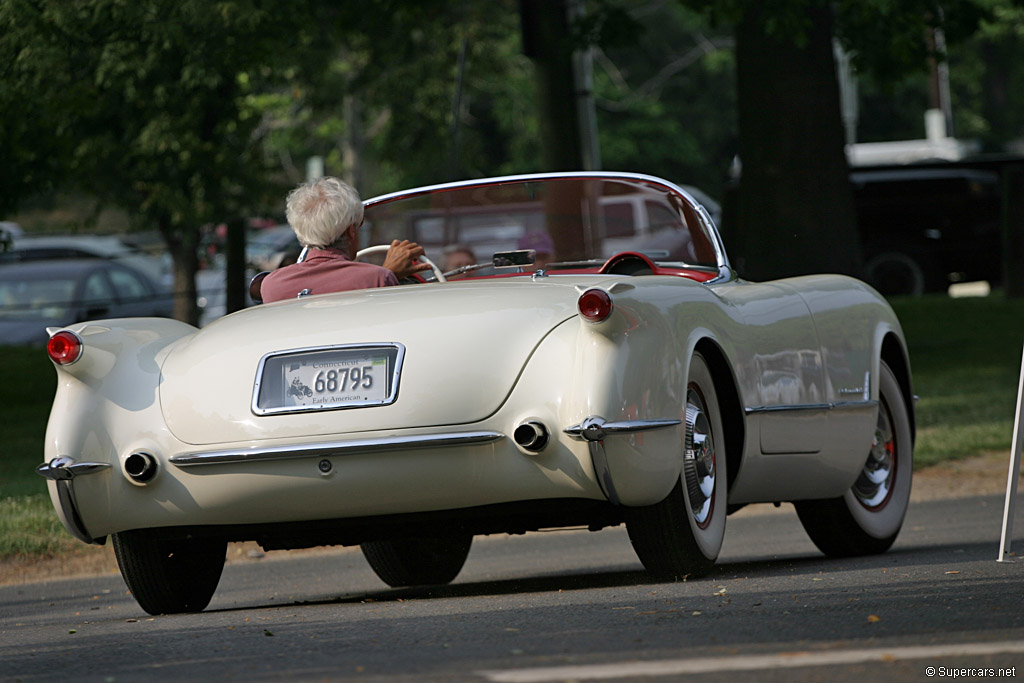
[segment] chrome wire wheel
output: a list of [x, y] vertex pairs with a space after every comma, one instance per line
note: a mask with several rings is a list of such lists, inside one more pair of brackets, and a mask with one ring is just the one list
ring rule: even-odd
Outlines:
[[715, 479], [717, 474], [714, 441], [709, 422], [706, 415], [705, 403], [698, 387], [693, 385], [688, 389], [685, 422], [685, 441], [683, 467], [683, 479], [690, 505], [689, 510], [699, 528], [706, 529], [710, 522], [715, 502]]
[[884, 402], [880, 405], [876, 428], [868, 458], [861, 473], [852, 488], [855, 499], [867, 510], [878, 511], [888, 503], [892, 495], [893, 485], [897, 476], [898, 459], [896, 451], [897, 446], [888, 405]]

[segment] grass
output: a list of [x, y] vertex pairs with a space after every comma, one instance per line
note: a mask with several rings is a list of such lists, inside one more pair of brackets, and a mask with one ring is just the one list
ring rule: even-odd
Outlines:
[[45, 481], [34, 473], [33, 468], [43, 461], [44, 436], [50, 408], [56, 388], [56, 375], [44, 349], [37, 347], [0, 347], [0, 356], [4, 359], [0, 366], [0, 404], [2, 416], [0, 423], [0, 499], [46, 494]]
[[[954, 299], [939, 295], [892, 301], [908, 340], [916, 393], [921, 397], [917, 405], [918, 433], [915, 461], [918, 467], [992, 451], [1009, 450], [1024, 336], [1024, 300], [1008, 300], [997, 294], [984, 298]], [[0, 428], [0, 560], [17, 557], [58, 556], [82, 546], [61, 527], [50, 505], [44, 480], [32, 471], [42, 460], [45, 429], [56, 384], [55, 373], [41, 348], [0, 348], [4, 363], [0, 364], [0, 402], [3, 418]]]
[[79, 549], [83, 544], [68, 533], [58, 519], [48, 496], [43, 494], [0, 498], [0, 559], [12, 557], [53, 557]]
[[43, 349], [38, 347], [1, 347], [0, 354], [5, 359], [0, 365], [0, 404], [3, 416], [0, 425], [0, 538], [0, 559], [22, 556], [55, 556], [75, 549], [80, 543], [64, 530], [54, 511], [48, 495], [45, 480], [35, 474], [34, 468], [43, 461], [44, 436], [50, 408], [56, 387], [56, 374]]
[[1008, 450], [1010, 446], [1024, 343], [1024, 300], [1007, 300], [998, 293], [988, 297], [953, 299], [941, 295], [892, 301], [893, 306], [901, 321], [909, 346], [915, 393], [920, 397], [917, 407], [918, 427], [915, 460], [917, 466], [927, 466], [946, 460], [999, 450]]

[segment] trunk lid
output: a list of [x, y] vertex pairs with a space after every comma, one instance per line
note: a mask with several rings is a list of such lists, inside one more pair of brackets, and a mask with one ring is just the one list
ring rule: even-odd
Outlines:
[[[518, 278], [499, 281], [380, 288], [320, 296], [260, 306], [220, 319], [182, 342], [170, 353], [162, 368], [160, 399], [165, 422], [175, 437], [190, 444], [201, 445], [270, 439], [293, 439], [344, 433], [475, 423], [496, 411], [505, 399], [534, 348], [553, 327], [577, 314], [575, 279], [541, 283]], [[269, 353], [326, 346], [396, 342], [405, 348], [396, 400], [390, 405], [258, 415], [252, 408], [254, 385], [261, 359]]]

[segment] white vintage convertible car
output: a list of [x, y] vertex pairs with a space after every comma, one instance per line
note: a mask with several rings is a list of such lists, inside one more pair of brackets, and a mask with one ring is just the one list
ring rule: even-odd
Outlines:
[[831, 557], [888, 550], [900, 529], [909, 500], [914, 436], [913, 391], [906, 344], [896, 316], [875, 290], [852, 278], [822, 274], [755, 284], [733, 272], [712, 219], [687, 192], [659, 178], [625, 173], [561, 173], [486, 179], [409, 190], [366, 201], [367, 224], [384, 241], [425, 220], [442, 229], [484, 224], [575, 235], [598, 254], [602, 236], [625, 233], [636, 212], [604, 210], [629, 204], [660, 230], [667, 249], [629, 251], [601, 260], [556, 263], [537, 270], [530, 252], [509, 252], [446, 277], [436, 267], [428, 281], [400, 286], [312, 296], [248, 308], [200, 329], [167, 319], [97, 320], [52, 331], [48, 349], [59, 378], [40, 472], [63, 524], [77, 539], [101, 545], [110, 535], [124, 579], [143, 610], [153, 614], [203, 610], [219, 584], [227, 542], [253, 540], [267, 550], [357, 544], [379, 577], [391, 586], [447, 583], [461, 571], [474, 536], [584, 525], [594, 531], [624, 523], [643, 567], [660, 578], [695, 577], [710, 571], [722, 546], [727, 514], [749, 503], [792, 501], [813, 543]]

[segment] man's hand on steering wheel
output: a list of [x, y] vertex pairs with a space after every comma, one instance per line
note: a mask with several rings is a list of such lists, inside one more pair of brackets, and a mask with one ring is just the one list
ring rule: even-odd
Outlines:
[[417, 262], [418, 258], [424, 255], [424, 249], [416, 243], [408, 240], [393, 240], [387, 252], [383, 266], [395, 273], [396, 277], [401, 280], [424, 270], [431, 270], [431, 266], [426, 263]]

